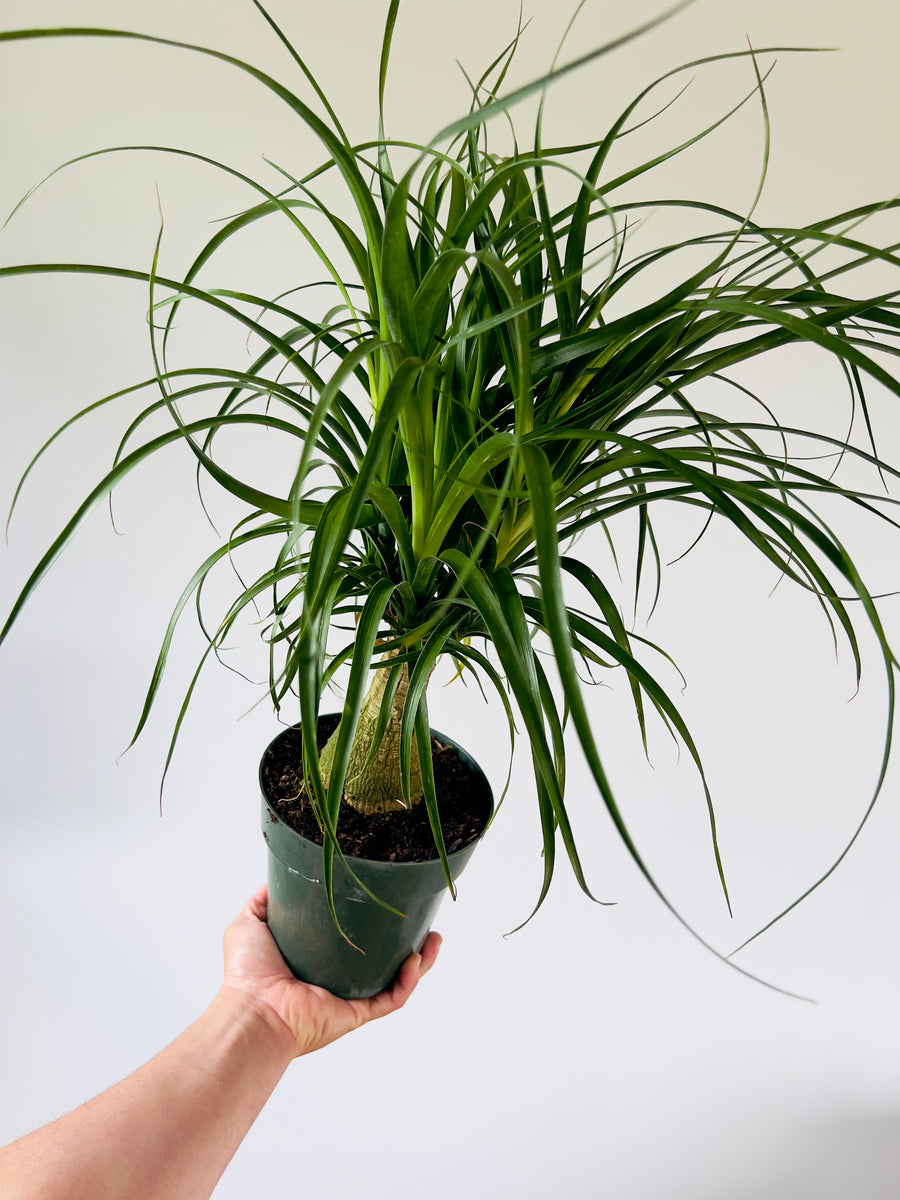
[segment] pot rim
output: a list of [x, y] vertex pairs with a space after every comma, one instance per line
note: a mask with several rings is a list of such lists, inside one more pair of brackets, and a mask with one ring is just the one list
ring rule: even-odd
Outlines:
[[[455, 740], [433, 727], [429, 727], [431, 736], [453, 748], [460, 757], [462, 762], [479, 776], [483, 784], [487, 813], [484, 826], [475, 838], [446, 857], [449, 864], [459, 856], [468, 854], [480, 841], [489, 827], [496, 812], [493, 790], [483, 769], [470, 753]], [[284, 727], [267, 745], [260, 759], [258, 777], [265, 812], [294, 837], [310, 847], [321, 851], [321, 844], [306, 837], [282, 818], [274, 807], [267, 792], [263, 778], [263, 768], [269, 751], [286, 733], [300, 728], [300, 722]], [[373, 859], [339, 851], [341, 857], [358, 863], [387, 868], [400, 869], [406, 867], [419, 867], [440, 862], [439, 856], [419, 861], [400, 862], [381, 859]], [[318, 720], [342, 716], [338, 713], [322, 713]]]

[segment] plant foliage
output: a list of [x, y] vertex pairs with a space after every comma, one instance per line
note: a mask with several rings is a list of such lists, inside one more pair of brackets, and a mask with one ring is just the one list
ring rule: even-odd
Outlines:
[[[247, 609], [263, 609], [272, 703], [294, 719], [299, 698], [309, 779], [330, 850], [357, 720], [373, 667], [389, 653], [393, 686], [409, 670], [400, 749], [407, 787], [413, 746], [426, 753], [429, 727], [426, 682], [441, 657], [494, 691], [529, 747], [543, 839], [543, 901], [561, 848], [583, 889], [589, 891], [565, 804], [566, 725], [574, 731], [607, 811], [639, 869], [659, 892], [612, 794], [582, 680], [623, 671], [641, 731], [654, 711], [701, 770], [717, 867], [724, 888], [712, 805], [694, 742], [674, 699], [642, 660], [658, 651], [630, 630], [612, 586], [578, 548], [578, 535], [599, 528], [624, 557], [621, 537], [632, 536], [637, 588], [656, 593], [662, 568], [653, 525], [661, 506], [690, 505], [702, 527], [725, 521], [824, 611], [860, 669], [860, 622], [874, 630], [888, 680], [889, 708], [881, 781], [890, 748], [895, 663], [874, 603], [848, 553], [819, 511], [833, 498], [886, 519], [883, 499], [839, 482], [846, 461], [897, 477], [875, 452], [866, 389], [873, 382], [900, 396], [900, 383], [885, 363], [897, 352], [898, 292], [869, 295], [866, 271], [896, 272], [897, 252], [860, 239], [860, 224], [892, 203], [857, 209], [801, 228], [768, 227], [714, 204], [652, 194], [652, 170], [716, 129], [730, 113], [648, 160], [613, 169], [627, 137], [671, 104], [687, 76], [723, 59], [745, 64], [749, 95], [767, 132], [764, 80], [772, 50], [744, 51], [688, 63], [651, 82], [591, 144], [544, 147], [540, 111], [527, 142], [512, 124], [516, 105], [617, 48], [613, 42], [512, 91], [503, 90], [522, 29], [471, 88], [471, 109], [425, 146], [386, 135], [382, 108], [398, 0], [390, 1], [381, 58], [378, 137], [355, 146], [309, 68], [261, 4], [254, 0], [313, 94], [310, 101], [252, 65], [201, 45], [186, 48], [226, 63], [278, 97], [321, 143], [322, 161], [258, 179], [179, 147], [115, 147], [192, 156], [244, 182], [252, 199], [206, 241], [182, 278], [166, 278], [156, 258], [145, 270], [67, 263], [6, 266], [0, 276], [71, 271], [138, 282], [149, 294], [155, 375], [91, 407], [146, 395], [145, 407], [128, 426], [114, 463], [41, 559], [9, 617], [3, 635], [81, 521], [133, 469], [176, 440], [189, 445], [200, 473], [246, 505], [245, 517], [188, 581], [169, 622], [138, 727], [140, 734], [157, 696], [176, 624], [212, 572], [262, 541], [272, 547], [266, 570], [240, 585], [227, 610], [203, 622], [214, 657]], [[734, 369], [790, 344], [813, 346], [835, 363], [845, 382], [852, 418], [846, 439], [783, 424], [764, 398], [749, 392]], [[199, 277], [221, 252], [257, 222], [271, 223], [313, 249], [322, 277], [276, 298], [205, 286]], [[261, 348], [244, 370], [166, 365], [177, 314], [191, 304], [222, 313]], [[255, 426], [290, 444], [296, 466], [289, 489], [272, 495], [237, 474], [219, 452], [224, 433]], [[322, 693], [345, 667], [344, 716], [327, 787], [313, 748]], [[634, 251], [631, 233], [647, 212], [678, 208], [705, 223], [703, 233]], [[139, 39], [165, 50], [182, 44], [126, 31], [73, 28], [0, 33], [0, 42], [47, 38]], [[432, 782], [426, 769], [423, 790], [439, 852], [446, 864]], [[321, 185], [338, 175], [344, 187], [342, 212], [321, 198]], [[165, 409], [171, 431], [144, 437], [144, 426]], [[631, 184], [645, 177], [648, 191], [637, 201]], [[750, 416], [733, 416], [738, 394]]]

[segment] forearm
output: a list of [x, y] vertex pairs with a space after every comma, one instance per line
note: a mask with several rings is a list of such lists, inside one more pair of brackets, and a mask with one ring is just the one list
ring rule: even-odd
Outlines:
[[230, 988], [224, 988], [208, 1010], [179, 1038], [138, 1071], [72, 1113], [0, 1151], [0, 1192], [5, 1200], [115, 1200], [140, 1196], [144, 1200], [206, 1200], [296, 1051], [291, 1033]]
[[326, 1045], [363, 1024], [401, 1008], [436, 957], [441, 938], [430, 933], [420, 954], [410, 954], [390, 988], [366, 1000], [346, 1001], [295, 978], [283, 960], [266, 924], [267, 892], [263, 887], [251, 898], [225, 933], [225, 985], [204, 1015], [146, 1066], [72, 1113], [0, 1151], [0, 1199], [13, 1200], [207, 1200], [230, 1159], [292, 1059]]

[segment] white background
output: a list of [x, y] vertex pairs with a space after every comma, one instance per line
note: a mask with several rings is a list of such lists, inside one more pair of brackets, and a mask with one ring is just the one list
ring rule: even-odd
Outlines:
[[[502, 936], [529, 913], [540, 883], [539, 829], [525, 762], [517, 763], [510, 797], [438, 923], [446, 939], [439, 964], [406, 1011], [293, 1066], [228, 1170], [215, 1195], [392, 1196], [689, 1198], [895, 1196], [900, 1185], [900, 969], [896, 933], [900, 815], [896, 770], [864, 834], [833, 880], [738, 959], [745, 968], [818, 1004], [789, 999], [747, 979], [702, 949], [665, 911], [630, 864], [574, 755], [569, 790], [591, 884], [613, 907], [591, 905], [562, 869], [543, 911], [519, 934]], [[64, 554], [0, 651], [0, 930], [0, 1142], [58, 1115], [143, 1062], [201, 1012], [219, 984], [219, 934], [266, 871], [257, 815], [256, 762], [276, 725], [239, 677], [213, 669], [201, 685], [173, 766], [160, 820], [156, 789], [168, 733], [202, 641], [187, 621], [162, 705], [138, 746], [123, 758], [170, 607], [194, 567], [216, 542], [196, 504], [188, 457], [175, 451], [130, 478], [116, 496], [117, 537], [100, 509]], [[717, 530], [670, 573], [647, 634], [670, 651], [689, 679], [683, 707], [702, 750], [715, 797], [735, 919], [722, 912], [696, 774], [658, 734], [647, 767], [620, 679], [590, 699], [616, 791], [648, 861], [681, 913], [724, 952], [762, 925], [831, 863], [857, 824], [873, 789], [884, 732], [884, 674], [871, 654], [858, 697], [847, 653], [836, 663], [816, 604], [792, 593], [735, 541]], [[899, 191], [895, 0], [700, 0], [688, 13], [553, 90], [546, 120], [558, 141], [595, 137], [640, 86], [679, 62], [748, 44], [839, 46], [840, 54], [782, 56], [767, 88], [774, 126], [769, 184], [757, 217], [773, 223], [805, 222]], [[0, 46], [0, 212], [60, 161], [106, 144], [184, 144], [253, 172], [267, 154], [299, 173], [319, 158], [313, 140], [250, 82], [205, 59], [135, 45], [64, 42]], [[136, 285], [44, 278], [0, 283], [0, 476], [4, 504], [39, 443], [79, 407], [148, 373], [144, 292]], [[53, 181], [0, 233], [1, 262], [80, 260], [148, 267], [163, 208], [167, 270], [183, 268], [215, 219], [248, 204], [247, 194], [209, 170], [133, 154], [76, 166]], [[424, 139], [468, 103], [455, 58], [478, 74], [513, 34], [519, 8], [510, 0], [419, 1], [400, 10], [388, 106], [389, 134]], [[111, 24], [206, 43], [247, 57], [303, 87], [251, 4], [230, 0], [140, 5], [111, 0], [6, 0], [2, 25]], [[0, 556], [0, 609], [7, 610], [36, 560], [112, 456], [122, 420], [96, 416], [55, 448], [31, 480]], [[375, 92], [382, 5], [272, 3], [356, 137], [376, 136]], [[647, 195], [693, 195], [745, 210], [755, 189], [762, 146], [758, 106], [750, 105], [722, 134], [659, 173]], [[432, 722], [471, 749], [499, 788], [505, 775], [503, 715], [466, 691], [433, 687]], [[772, 359], [754, 378], [769, 402], [803, 418], [843, 400], [836, 375], [808, 356]], [[746, 61], [702, 78], [659, 128], [660, 143], [690, 134], [753, 86]], [[531, 0], [516, 81], [544, 70], [565, 24], [549, 0]], [[585, 8], [569, 43], [572, 54], [606, 40], [658, 9], [647, 0], [623, 9], [598, 0]], [[896, 547], [879, 528], [845, 526], [875, 591], [898, 587]], [[900, 428], [889, 403], [876, 402], [884, 454], [900, 461]], [[266, 245], [250, 243], [234, 277], [267, 280]], [[305, 260], [273, 242], [272, 262], [301, 278]], [[667, 529], [674, 558], [694, 527]], [[888, 627], [900, 641], [896, 599], [882, 607]], [[208, 328], [198, 358], [212, 360], [218, 331]], [[878, 226], [878, 237], [899, 241], [896, 223]]]

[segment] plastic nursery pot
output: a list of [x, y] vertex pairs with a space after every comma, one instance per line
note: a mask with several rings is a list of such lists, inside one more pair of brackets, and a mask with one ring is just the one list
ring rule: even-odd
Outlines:
[[[333, 887], [337, 916], [353, 947], [340, 935], [328, 906], [323, 880], [323, 848], [297, 832], [280, 818], [267, 795], [264, 774], [265, 761], [283, 738], [297, 734], [287, 729], [268, 746], [259, 769], [262, 795], [262, 831], [268, 847], [268, 925], [285, 960], [298, 978], [323, 987], [344, 999], [364, 998], [376, 994], [391, 983], [406, 957], [421, 947], [440, 902], [448, 889], [442, 866], [438, 858], [421, 862], [388, 862], [356, 857], [348, 860], [356, 880], [337, 854], [334, 858]], [[471, 773], [471, 789], [474, 811], [483, 812], [486, 826], [493, 811], [493, 797], [487, 780], [477, 763], [454, 741], [432, 729], [432, 736], [454, 749], [464, 769]], [[481, 833], [467, 845], [447, 856], [452, 878], [456, 881], [480, 840]], [[370, 898], [365, 888], [400, 913], [401, 917]]]

